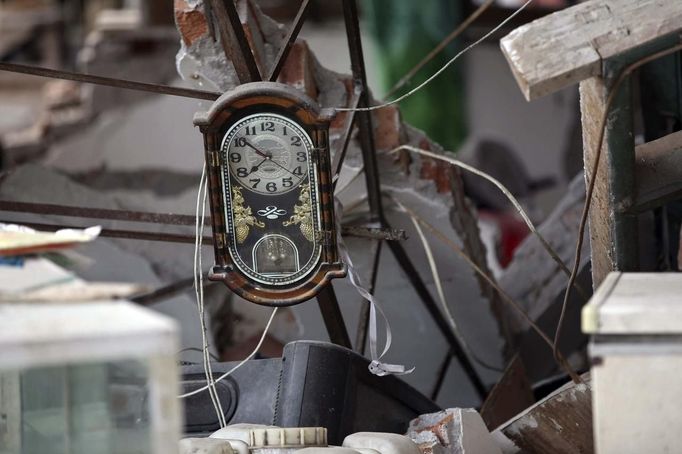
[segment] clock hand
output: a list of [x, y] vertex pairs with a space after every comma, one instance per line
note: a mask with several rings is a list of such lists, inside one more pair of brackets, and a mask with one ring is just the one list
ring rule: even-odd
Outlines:
[[255, 172], [259, 169], [261, 165], [269, 159], [270, 158], [266, 157], [261, 162], [254, 166], [252, 168], [249, 173], [249, 175]]
[[303, 178], [293, 173], [292, 171], [278, 163], [278, 162], [272, 159], [272, 155], [264, 153], [254, 146], [247, 141], [245, 141], [246, 145], [253, 149], [258, 155], [262, 156], [267, 160], [269, 160], [274, 164], [297, 178], [302, 181], [304, 179]]
[[278, 163], [277, 161], [270, 159], [272, 163], [276, 165], [282, 169], [286, 171], [297, 178], [302, 181], [303, 179], [303, 178], [293, 173], [292, 171]]
[[259, 155], [267, 159], [272, 159], [272, 157], [270, 153], [265, 153], [261, 151], [250, 143], [251, 142], [245, 141], [246, 145], [251, 148]]

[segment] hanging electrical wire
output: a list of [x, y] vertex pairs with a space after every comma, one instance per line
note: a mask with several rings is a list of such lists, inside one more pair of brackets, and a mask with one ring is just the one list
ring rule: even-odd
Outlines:
[[[500, 190], [516, 209], [533, 235], [537, 237], [544, 249], [566, 275], [570, 276], [571, 272], [567, 266], [554, 249], [537, 229], [525, 211], [520, 203], [509, 190], [498, 180], [485, 172], [478, 169], [455, 158], [420, 148], [409, 145], [402, 145], [388, 152], [389, 154], [393, 154], [403, 150], [409, 151], [423, 156], [442, 161], [461, 168], [485, 179], [494, 184]], [[585, 300], [588, 300], [588, 295], [580, 286], [573, 282], [572, 284]]]
[[462, 348], [469, 357], [483, 367], [490, 370], [498, 372], [504, 372], [503, 368], [492, 365], [475, 354], [475, 352], [469, 347], [468, 343], [463, 336], [448, 305], [442, 285], [442, 281], [440, 275], [432, 250], [419, 222], [413, 211], [407, 209], [397, 198], [390, 196], [391, 200], [398, 206], [398, 208], [409, 216], [421, 241], [432, 275], [443, 311], [451, 327], [453, 333], [458, 340]]
[[418, 63], [411, 69], [389, 90], [385, 96], [387, 99], [401, 88], [410, 82], [413, 77], [427, 64], [431, 61], [453, 41], [459, 36], [479, 17], [494, 4], [496, 0], [487, 0], [482, 4], [464, 21], [457, 27], [432, 50]]
[[202, 264], [202, 247], [205, 216], [205, 210], [207, 199], [207, 181], [206, 166], [204, 165], [201, 176], [197, 198], [196, 209], [195, 236], [195, 245], [193, 265], [195, 294], [202, 338], [202, 361], [210, 397], [219, 423], [221, 427], [226, 427], [226, 422], [222, 406], [213, 378], [209, 350], [205, 320], [203, 279]]
[[[533, 331], [537, 333], [546, 344], [554, 351], [554, 343], [534, 321], [530, 317], [520, 305], [515, 301], [485, 272], [458, 246], [454, 242], [408, 207], [405, 207], [406, 211], [413, 216], [421, 225], [425, 227], [432, 233], [449, 247], [457, 254], [464, 259], [471, 268], [491, 285], [498, 293], [504, 302], [511, 306], [524, 320], [530, 326]], [[566, 359], [559, 352], [557, 362], [560, 367], [564, 369], [569, 376], [576, 382], [582, 381], [579, 376], [572, 368]]]
[[479, 39], [458, 53], [437, 71], [427, 79], [416, 87], [403, 95], [391, 101], [368, 107], [337, 107], [333, 109], [340, 112], [375, 111], [398, 103], [410, 97], [422, 89], [444, 72], [449, 67], [462, 56], [486, 40], [498, 31], [531, 4], [535, 0], [527, 0], [525, 3], [499, 24]]
[[[258, 343], [251, 353], [239, 363], [230, 370], [223, 374], [213, 381], [214, 386], [232, 374], [255, 356], [261, 348], [277, 312], [278, 308], [274, 308], [266, 325]], [[209, 389], [212, 385], [208, 384], [207, 385], [190, 392], [178, 396], [178, 398], [183, 399], [196, 395]]]

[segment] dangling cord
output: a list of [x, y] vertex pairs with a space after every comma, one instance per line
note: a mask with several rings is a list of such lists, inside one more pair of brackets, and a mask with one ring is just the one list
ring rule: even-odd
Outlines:
[[487, 33], [482, 37], [458, 53], [430, 77], [413, 89], [394, 100], [374, 106], [354, 108], [350, 107], [337, 107], [333, 110], [340, 111], [371, 111], [378, 110], [396, 104], [413, 95], [429, 84], [447, 69], [451, 65], [462, 56], [481, 43], [486, 40], [524, 10], [528, 6], [535, 0], [528, 0], [498, 25]]
[[[378, 376], [395, 375], [404, 375], [414, 372], [414, 367], [408, 370], [404, 365], [389, 364], [381, 361], [381, 360], [389, 350], [392, 342], [392, 335], [389, 323], [384, 311], [371, 293], [364, 287], [351, 259], [340, 232], [341, 232], [341, 222], [343, 206], [338, 199], [335, 199], [335, 211], [337, 227], [337, 242], [338, 248], [342, 261], [347, 265], [349, 280], [351, 284], [361, 296], [367, 301], [370, 306], [369, 321], [369, 333], [368, 333], [371, 361], [368, 368], [371, 373]], [[378, 353], [378, 343], [377, 312], [384, 321], [386, 333], [385, 332], [386, 340], [381, 354]]]
[[402, 212], [409, 216], [419, 236], [428, 261], [442, 308], [451, 326], [452, 331], [462, 347], [466, 355], [483, 367], [490, 370], [498, 372], [504, 372], [503, 368], [492, 365], [480, 358], [470, 349], [468, 344], [461, 333], [447, 302], [441, 280], [439, 271], [430, 246], [421, 226], [418, 221], [417, 217], [404, 206], [397, 198], [390, 196], [391, 200], [395, 203]]
[[[408, 145], [401, 145], [389, 151], [388, 154], [393, 154], [403, 150], [415, 153], [430, 158], [445, 162], [465, 170], [485, 179], [495, 185], [512, 204], [515, 208], [531, 232], [539, 241], [549, 255], [566, 275], [570, 277], [571, 271], [544, 237], [537, 229], [519, 202], [513, 195], [509, 189], [504, 186], [501, 182], [487, 173], [476, 168], [459, 160], [446, 155], [438, 154], [428, 150]], [[589, 298], [588, 294], [577, 283], [573, 282], [573, 286], [578, 291], [585, 301]]]
[[195, 240], [194, 263], [194, 283], [196, 299], [202, 337], [202, 344], [203, 366], [211, 400], [215, 410], [221, 428], [226, 426], [226, 421], [218, 393], [213, 379], [205, 321], [203, 279], [202, 252], [203, 235], [205, 216], [205, 210], [207, 198], [207, 185], [206, 166], [204, 165], [202, 172], [197, 199], [196, 210]]
[[[412, 215], [419, 223], [445, 244], [464, 260], [477, 274], [487, 281], [490, 286], [494, 288], [505, 303], [509, 305], [526, 321], [533, 331], [537, 333], [546, 344], [553, 350], [554, 346], [553, 342], [532, 319], [520, 305], [515, 301], [484, 271], [451, 239], [415, 213], [410, 208], [405, 207], [408, 213]], [[581, 382], [580, 378], [570, 365], [563, 355], [559, 351], [557, 362], [576, 383]]]
[[[264, 341], [272, 323], [277, 312], [278, 308], [274, 308], [257, 346], [254, 349], [246, 358], [230, 370], [219, 377], [214, 381], [214, 385], [220, 382], [232, 374], [255, 356], [260, 349]], [[206, 386], [178, 396], [178, 398], [182, 399], [196, 395], [204, 391], [209, 390], [211, 385], [207, 384]]]

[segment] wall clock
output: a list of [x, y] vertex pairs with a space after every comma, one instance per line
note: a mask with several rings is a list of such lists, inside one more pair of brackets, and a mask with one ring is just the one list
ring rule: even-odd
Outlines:
[[268, 82], [258, 82], [242, 85], [220, 97], [207, 112], [197, 114], [194, 121], [204, 136], [216, 264], [209, 274], [209, 279], [223, 281], [234, 293], [251, 302], [272, 306], [292, 305], [314, 297], [333, 278], [346, 276], [346, 267], [338, 260], [328, 137], [329, 124], [333, 116], [332, 111], [321, 111], [316, 103], [290, 86]]

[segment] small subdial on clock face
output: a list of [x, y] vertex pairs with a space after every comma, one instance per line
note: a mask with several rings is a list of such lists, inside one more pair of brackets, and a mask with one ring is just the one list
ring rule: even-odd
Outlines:
[[290, 120], [282, 116], [270, 114], [248, 116], [228, 131], [223, 147], [231, 173], [245, 188], [258, 193], [267, 194], [279, 194], [287, 192], [297, 187], [307, 179], [308, 171], [309, 151], [312, 146], [310, 139], [302, 129]]

